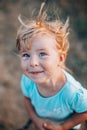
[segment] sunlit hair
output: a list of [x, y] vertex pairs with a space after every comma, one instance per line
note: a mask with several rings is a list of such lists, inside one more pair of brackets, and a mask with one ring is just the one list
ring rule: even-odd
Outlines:
[[17, 36], [16, 46], [19, 52], [20, 51], [23, 49], [29, 49], [32, 44], [32, 40], [36, 37], [45, 35], [51, 35], [49, 36], [54, 37], [57, 43], [56, 45], [58, 50], [61, 54], [66, 54], [66, 56], [69, 48], [68, 33], [69, 35], [69, 19], [68, 17], [65, 23], [64, 23], [60, 20], [59, 19], [53, 20], [51, 21], [47, 20], [47, 15], [45, 11], [43, 11], [43, 8], [45, 4], [45, 3], [44, 1], [41, 5], [40, 10], [37, 17], [36, 18], [36, 19], [28, 21], [27, 23], [24, 23], [21, 18], [21, 16], [18, 17], [19, 20], [21, 24], [21, 26], [18, 31]]

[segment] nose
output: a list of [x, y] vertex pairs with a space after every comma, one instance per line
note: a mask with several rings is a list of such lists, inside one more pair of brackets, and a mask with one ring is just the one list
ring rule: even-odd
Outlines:
[[36, 65], [37, 67], [39, 63], [37, 58], [34, 56], [35, 57], [31, 57], [30, 60], [30, 66], [35, 67]]

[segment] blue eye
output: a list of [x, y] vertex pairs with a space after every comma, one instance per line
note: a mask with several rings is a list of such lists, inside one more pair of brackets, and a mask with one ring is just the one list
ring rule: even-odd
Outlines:
[[44, 52], [40, 52], [39, 56], [40, 55], [41, 56], [45, 56], [48, 55]]
[[31, 57], [30, 56], [30, 55], [26, 53], [27, 54], [23, 54], [22, 57], [27, 58]]

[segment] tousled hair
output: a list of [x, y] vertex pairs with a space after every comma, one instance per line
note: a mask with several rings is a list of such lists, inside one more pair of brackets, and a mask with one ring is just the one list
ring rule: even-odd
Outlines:
[[[31, 46], [32, 42], [31, 42], [34, 37], [36, 37], [40, 35], [45, 35], [49, 34], [49, 35], [54, 37], [57, 43], [57, 47], [59, 52], [62, 54], [63, 54], [63, 53], [67, 55], [67, 54], [69, 47], [68, 35], [69, 33], [69, 19], [68, 17], [65, 23], [64, 23], [60, 20], [59, 19], [53, 20], [51, 21], [47, 20], [47, 15], [46, 11], [43, 11], [44, 6], [45, 4], [45, 0], [41, 5], [39, 12], [36, 18], [37, 19], [31, 20], [30, 20], [26, 23], [23, 22], [20, 15], [18, 18], [21, 24], [21, 26], [18, 31], [17, 33], [16, 46], [19, 52], [22, 49], [26, 49], [26, 47], [29, 48]], [[64, 67], [66, 68], [65, 65]]]

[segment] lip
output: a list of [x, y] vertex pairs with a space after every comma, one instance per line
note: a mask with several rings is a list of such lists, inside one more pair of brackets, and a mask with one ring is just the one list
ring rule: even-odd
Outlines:
[[34, 71], [30, 72], [30, 73], [35, 75], [43, 73], [45, 71]]

